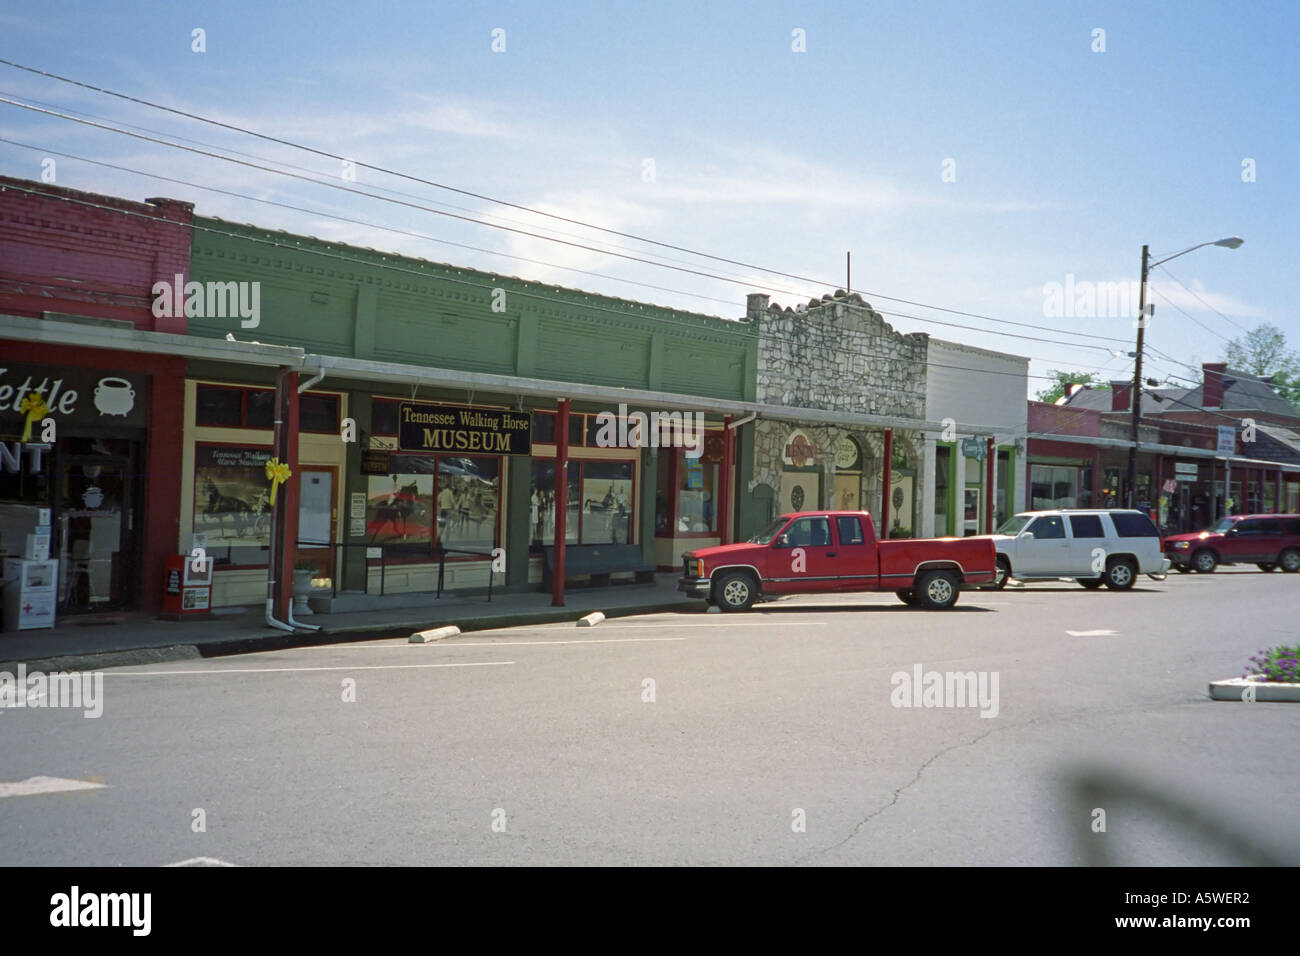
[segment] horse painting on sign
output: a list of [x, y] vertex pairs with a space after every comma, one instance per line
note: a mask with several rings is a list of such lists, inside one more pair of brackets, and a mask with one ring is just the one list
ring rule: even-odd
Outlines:
[[205, 489], [208, 495], [208, 504], [203, 513], [206, 518], [216, 518], [218, 530], [224, 534], [224, 520], [228, 515], [232, 522], [234, 532], [236, 537], [242, 536], [248, 523], [253, 520], [253, 508], [241, 498], [223, 494], [214, 481], [209, 478], [206, 482]]
[[388, 526], [392, 527], [391, 539], [405, 541], [414, 533], [418, 539], [427, 539], [429, 531], [427, 523], [428, 508], [423, 499], [417, 482], [413, 481], [388, 494], [372, 499], [372, 511], [368, 529], [371, 543], [375, 542]]

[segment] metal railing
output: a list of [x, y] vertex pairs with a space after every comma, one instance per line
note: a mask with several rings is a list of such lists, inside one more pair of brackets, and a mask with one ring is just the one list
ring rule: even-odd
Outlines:
[[[330, 548], [333, 558], [333, 572], [331, 576], [331, 597], [339, 596], [343, 549], [350, 548], [366, 548], [363, 582], [363, 593], [369, 594], [370, 571], [374, 566], [376, 560], [380, 569], [379, 596], [385, 596], [388, 565], [396, 561], [407, 562], [429, 563], [429, 554], [416, 552], [408, 546], [389, 548], [384, 545], [364, 542], [298, 542], [299, 560], [303, 560], [301, 550]], [[498, 545], [490, 552], [445, 547], [439, 542], [435, 547], [435, 554], [438, 565], [436, 597], [440, 599], [445, 586], [446, 559], [449, 554], [469, 555], [485, 558], [491, 562]], [[495, 570], [489, 562], [487, 600], [491, 602], [495, 575]]]

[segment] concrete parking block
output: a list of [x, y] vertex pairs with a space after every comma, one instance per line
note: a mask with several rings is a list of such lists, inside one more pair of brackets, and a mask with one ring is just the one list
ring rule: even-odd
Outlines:
[[452, 625], [415, 632], [408, 638], [408, 643], [428, 643], [454, 637], [460, 635], [461, 631], [458, 626]]

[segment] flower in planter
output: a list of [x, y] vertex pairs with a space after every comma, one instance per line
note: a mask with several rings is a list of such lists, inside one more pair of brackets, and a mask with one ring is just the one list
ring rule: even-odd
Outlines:
[[1249, 657], [1254, 669], [1251, 673], [1243, 674], [1243, 678], [1256, 676], [1264, 681], [1289, 683], [1300, 682], [1300, 644], [1293, 646], [1280, 646], [1270, 649], [1262, 649], [1257, 656]]

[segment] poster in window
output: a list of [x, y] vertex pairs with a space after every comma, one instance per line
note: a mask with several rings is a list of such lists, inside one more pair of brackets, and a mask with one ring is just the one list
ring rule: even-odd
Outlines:
[[435, 476], [427, 474], [397, 474], [369, 477], [366, 510], [366, 540], [373, 543], [421, 543], [432, 546], [433, 485]]
[[499, 491], [500, 459], [439, 456], [437, 461], [438, 483], [438, 533], [444, 547], [470, 552], [489, 553], [495, 545]]
[[207, 550], [236, 546], [268, 546], [270, 541], [271, 509], [269, 500], [270, 484], [266, 478], [265, 465], [271, 450], [263, 448], [198, 444], [195, 449], [195, 500], [192, 532], [207, 534]]
[[584, 466], [582, 490], [582, 544], [617, 543], [630, 543], [633, 492], [632, 465], [619, 463], [587, 462]]

